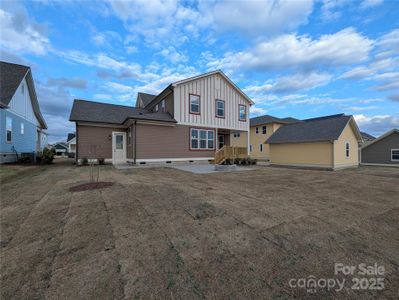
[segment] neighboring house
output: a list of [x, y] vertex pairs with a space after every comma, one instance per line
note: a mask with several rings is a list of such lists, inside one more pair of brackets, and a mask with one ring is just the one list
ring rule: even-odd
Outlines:
[[[249, 133], [249, 107], [253, 103], [222, 71], [218, 70], [169, 84], [162, 92], [157, 95], [138, 93], [136, 107], [108, 104], [82, 100], [75, 100], [71, 111], [70, 120], [76, 123], [76, 160], [103, 158], [114, 163], [132, 162], [136, 163], [181, 161], [210, 160], [214, 158], [215, 151], [225, 145], [230, 145], [231, 136], [238, 133]], [[248, 138], [244, 145], [247, 149], [249, 144]]]
[[360, 146], [366, 145], [367, 144], [372, 141], [376, 139], [375, 137], [365, 132], [360, 132], [362, 137], [362, 142]]
[[367, 165], [380, 165], [399, 166], [399, 129], [393, 129], [365, 145], [361, 149], [361, 163]]
[[76, 137], [75, 133], [69, 133], [67, 137], [68, 153], [76, 153]]
[[34, 83], [30, 67], [4, 62], [0, 62], [0, 163], [16, 161], [21, 153], [35, 153], [42, 150], [47, 144], [47, 135], [44, 130], [48, 128], [41, 113], [35, 90]]
[[269, 160], [270, 155], [269, 146], [268, 144], [265, 144], [265, 141], [279, 128], [284, 125], [299, 122], [299, 120], [292, 118], [279, 118], [272, 116], [268, 115], [264, 115], [250, 119], [250, 157], [257, 159]]
[[362, 138], [355, 121], [353, 117], [341, 114], [323, 117], [310, 119], [299, 122], [282, 126], [266, 141], [270, 146], [270, 158], [271, 164], [306, 167], [313, 167], [333, 169], [338, 169], [348, 167], [358, 166], [359, 162], [358, 145]]
[[55, 151], [57, 156], [67, 156], [68, 152], [68, 145], [66, 143], [62, 142], [57, 142], [51, 147], [53, 147]]

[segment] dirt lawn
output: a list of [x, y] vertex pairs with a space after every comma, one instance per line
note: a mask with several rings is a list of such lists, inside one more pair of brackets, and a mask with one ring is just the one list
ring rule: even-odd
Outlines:
[[[1, 299], [142, 299], [159, 298], [182, 299], [205, 298], [216, 299], [295, 298], [336, 298], [345, 299], [396, 298], [399, 292], [399, 170], [391, 168], [364, 168], [336, 172], [300, 170], [265, 167], [245, 172], [213, 174], [197, 174], [166, 168], [119, 171], [110, 166], [102, 166], [100, 180], [115, 182], [113, 186], [102, 189], [71, 193], [68, 189], [89, 180], [89, 168], [62, 164], [56, 164], [15, 173], [9, 178], [3, 174], [1, 188]], [[376, 276], [354, 275], [333, 274], [335, 262], [354, 267], [360, 264], [384, 266], [385, 274]], [[319, 287], [315, 291], [289, 285], [299, 284], [301, 278], [345, 280], [341, 291]], [[383, 278], [385, 287], [381, 290], [353, 290], [353, 278], [364, 278], [363, 284], [371, 283], [371, 278]]]

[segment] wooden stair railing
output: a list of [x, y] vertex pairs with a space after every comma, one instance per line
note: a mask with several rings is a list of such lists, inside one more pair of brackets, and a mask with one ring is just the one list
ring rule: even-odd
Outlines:
[[223, 146], [223, 147], [215, 152], [215, 156], [214, 163], [216, 164], [220, 164], [224, 163], [227, 159], [229, 159], [233, 160], [237, 158], [246, 158], [248, 157], [247, 152], [247, 148], [243, 147]]

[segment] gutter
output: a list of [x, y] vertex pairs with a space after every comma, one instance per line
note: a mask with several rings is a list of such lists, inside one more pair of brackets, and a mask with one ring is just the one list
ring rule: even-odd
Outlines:
[[136, 131], [137, 125], [137, 121], [134, 121], [134, 131], [133, 136], [134, 136], [133, 140], [134, 139], [133, 143], [134, 147], [133, 160], [134, 164], [136, 164], [136, 152], [137, 154], [136, 150], [137, 146], [136, 148], [137, 138], [136, 136], [137, 130]]

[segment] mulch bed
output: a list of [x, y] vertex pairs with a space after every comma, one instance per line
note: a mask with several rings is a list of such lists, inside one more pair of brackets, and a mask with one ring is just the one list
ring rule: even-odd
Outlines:
[[103, 182], [99, 181], [101, 182], [94, 182], [86, 183], [71, 187], [69, 190], [71, 192], [78, 192], [90, 190], [105, 188], [112, 186], [115, 183], [111, 182]]

